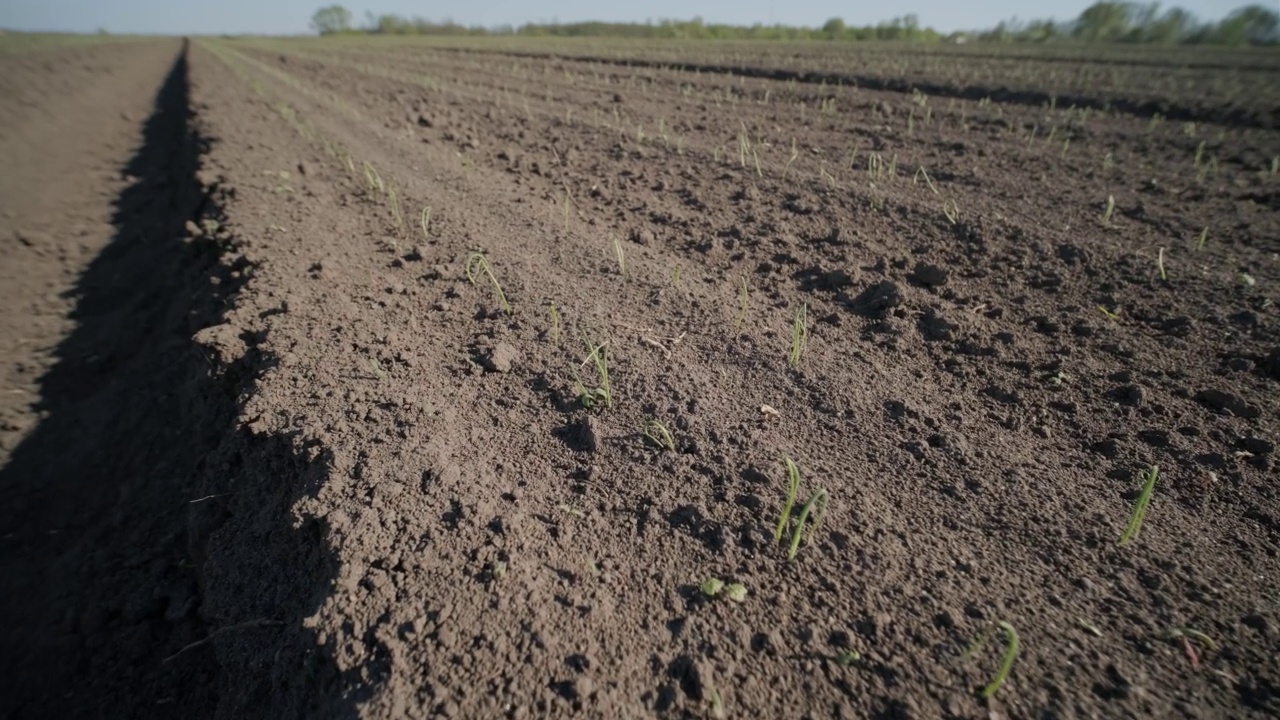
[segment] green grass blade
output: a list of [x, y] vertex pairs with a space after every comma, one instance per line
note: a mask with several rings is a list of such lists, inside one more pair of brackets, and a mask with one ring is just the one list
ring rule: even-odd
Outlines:
[[788, 489], [787, 498], [775, 531], [775, 542], [780, 542], [784, 532], [789, 522], [795, 499], [798, 492], [800, 481], [798, 467], [790, 458], [784, 458], [788, 476]]
[[996, 674], [989, 684], [981, 692], [981, 697], [988, 699], [993, 697], [1007, 679], [1020, 649], [1020, 641], [1016, 631], [1009, 622], [1001, 621], [997, 625], [1004, 631], [1007, 640], [1005, 653], [1000, 666]]
[[1159, 471], [1158, 466], [1153, 465], [1149, 472], [1143, 473], [1145, 480], [1139, 496], [1134, 505], [1132, 513], [1119, 541], [1119, 545], [1125, 545], [1138, 538], [1142, 524], [1148, 509], [1158, 477]]
[[797, 521], [797, 526], [794, 532], [788, 552], [788, 560], [794, 559], [798, 552], [802, 537], [806, 537], [805, 528], [806, 522], [812, 511], [817, 510], [812, 524], [807, 535], [811, 538], [823, 519], [827, 508], [828, 496], [825, 490], [818, 490], [802, 508]]

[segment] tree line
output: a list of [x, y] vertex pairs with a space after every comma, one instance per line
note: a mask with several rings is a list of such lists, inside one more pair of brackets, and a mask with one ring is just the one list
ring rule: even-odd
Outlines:
[[1097, 2], [1083, 11], [1077, 18], [1062, 22], [1052, 19], [1002, 22], [988, 30], [943, 34], [922, 25], [913, 13], [871, 26], [847, 26], [841, 18], [832, 18], [819, 28], [780, 25], [740, 26], [704, 23], [700, 17], [688, 21], [668, 20], [644, 23], [579, 22], [575, 23], [531, 23], [519, 26], [480, 27], [386, 14], [367, 13], [364, 25], [357, 26], [351, 12], [338, 4], [321, 8], [312, 17], [312, 29], [320, 34], [357, 33], [415, 35], [500, 35], [661, 39], [821, 40], [842, 41], [898, 40], [918, 42], [1029, 42], [1033, 43], [1098, 42], [1159, 44], [1266, 45], [1280, 44], [1280, 14], [1259, 4], [1240, 7], [1218, 22], [1203, 22], [1179, 6], [1162, 9], [1158, 2]]

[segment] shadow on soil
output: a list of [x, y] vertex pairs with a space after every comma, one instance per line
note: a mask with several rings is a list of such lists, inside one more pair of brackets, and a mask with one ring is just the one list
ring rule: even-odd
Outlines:
[[208, 142], [191, 127], [185, 41], [144, 128], [144, 144], [123, 170], [136, 181], [116, 200], [114, 240], [86, 267], [75, 288], [74, 330], [56, 350], [57, 364], [41, 379], [40, 423], [0, 471], [1, 570], [6, 588], [0, 605], [0, 673], [5, 678], [0, 717], [185, 717], [237, 716], [282, 717], [341, 717], [355, 714], [345, 690], [353, 685], [301, 623], [327, 595], [335, 565], [317, 528], [294, 529], [289, 507], [323, 477], [323, 461], [304, 462], [284, 437], [250, 438], [235, 427], [237, 393], [250, 381], [257, 357], [215, 372], [191, 336], [218, 322], [239, 285], [223, 258], [229, 244], [185, 239], [185, 221], [218, 215], [214, 189], [200, 187], [195, 173]]

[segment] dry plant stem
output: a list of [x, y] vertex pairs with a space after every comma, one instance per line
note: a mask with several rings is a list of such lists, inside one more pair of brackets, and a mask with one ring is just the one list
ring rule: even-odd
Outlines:
[[747, 279], [745, 276], [741, 279], [740, 290], [739, 310], [734, 325], [735, 332], [740, 331], [746, 315], [749, 301], [749, 292]]
[[203, 639], [190, 643], [162, 661], [163, 663], [167, 663], [190, 651], [206, 645], [220, 636], [239, 630], [255, 628], [284, 626], [284, 622], [271, 620], [264, 618], [257, 619], [222, 627], [214, 631]]

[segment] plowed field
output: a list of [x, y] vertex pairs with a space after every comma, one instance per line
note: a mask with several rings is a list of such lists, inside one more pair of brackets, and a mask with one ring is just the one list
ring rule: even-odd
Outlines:
[[3, 717], [915, 718], [1274, 717], [1280, 712], [1280, 498], [1275, 447], [1280, 411], [1280, 132], [1273, 57], [1259, 53], [1065, 54], [798, 46], [347, 39], [329, 41], [197, 39], [0, 45], [0, 442]]

